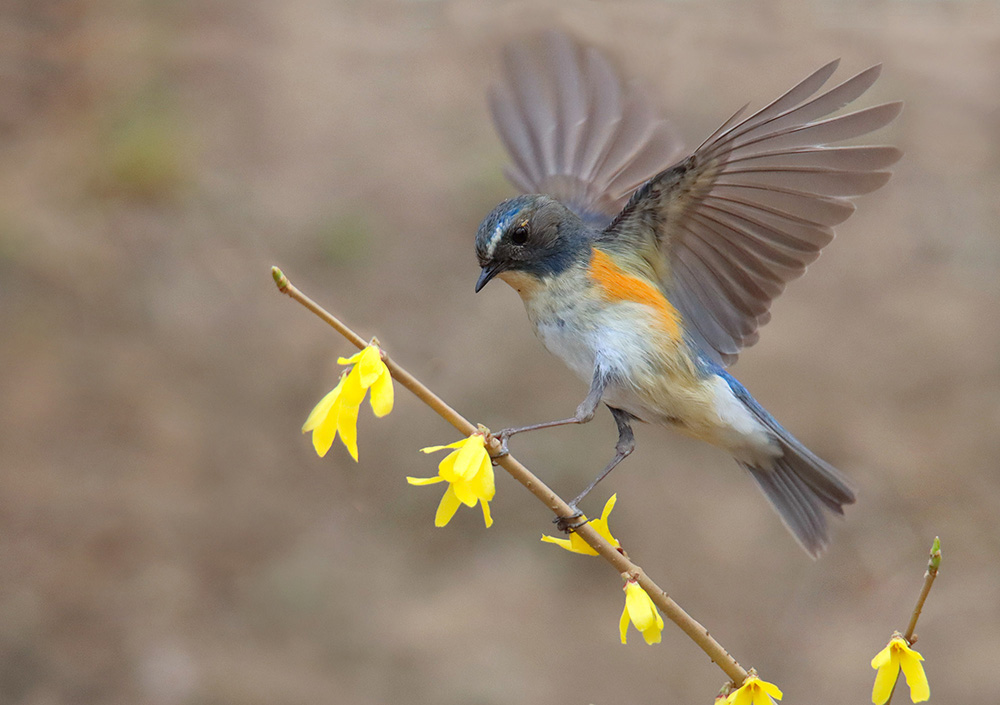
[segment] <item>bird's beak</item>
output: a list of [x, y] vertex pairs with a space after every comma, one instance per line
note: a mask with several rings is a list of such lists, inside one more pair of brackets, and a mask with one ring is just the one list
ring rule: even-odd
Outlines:
[[487, 283], [504, 269], [500, 264], [493, 264], [491, 265], [482, 266], [482, 270], [475, 287], [475, 292], [478, 293]]

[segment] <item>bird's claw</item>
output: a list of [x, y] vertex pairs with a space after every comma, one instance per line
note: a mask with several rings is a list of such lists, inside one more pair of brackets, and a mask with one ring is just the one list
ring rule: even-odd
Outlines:
[[573, 533], [578, 528], [590, 522], [589, 518], [578, 521], [584, 514], [574, 505], [569, 505], [573, 513], [568, 516], [559, 516], [554, 518], [553, 522], [560, 531], [567, 534]]
[[494, 466], [497, 460], [510, 454], [508, 446], [509, 431], [512, 429], [504, 429], [497, 433], [489, 433], [489, 437], [488, 442], [495, 439], [501, 443], [499, 449], [496, 453], [491, 455], [491, 459]]

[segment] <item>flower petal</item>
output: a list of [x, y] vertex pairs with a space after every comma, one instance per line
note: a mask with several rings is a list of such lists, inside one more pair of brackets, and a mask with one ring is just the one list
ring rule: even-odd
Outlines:
[[470, 487], [477, 497], [488, 501], [493, 499], [495, 495], [495, 478], [491, 461], [488, 455], [485, 455], [476, 473], [469, 483]]
[[[591, 522], [590, 523], [594, 530], [606, 540], [614, 547], [620, 547], [620, 542], [611, 534], [606, 520], [598, 519]], [[596, 556], [596, 551], [593, 552]]]
[[752, 705], [772, 705], [772, 700], [763, 691], [758, 681], [752, 691]]
[[479, 468], [482, 456], [485, 452], [482, 436], [473, 433], [467, 440], [467, 441], [458, 452], [460, 452], [455, 462], [455, 471], [457, 475], [466, 480], [471, 480], [475, 473]]
[[648, 595], [636, 582], [630, 580], [626, 585], [626, 604], [631, 620], [639, 631], [644, 632], [656, 623], [655, 616], [656, 612], [655, 607]]
[[450, 485], [445, 492], [438, 507], [435, 518], [435, 527], [443, 527], [447, 525], [456, 513], [460, 503]]
[[651, 645], [661, 642], [661, 628], [658, 628], [655, 624], [642, 632], [642, 634], [647, 644]]
[[653, 608], [655, 617], [655, 625], [644, 631], [643, 634], [647, 644], [661, 643], [661, 634], [664, 627], [664, 622], [654, 604]]
[[777, 700], [781, 700], [783, 696], [782, 691], [774, 684], [758, 678], [758, 685], [763, 692], [769, 696]]
[[342, 389], [343, 383], [343, 376], [334, 389], [327, 393], [313, 409], [310, 413], [302, 428], [302, 432], [305, 433], [314, 429], [326, 418], [337, 399]]
[[475, 493], [469, 483], [461, 480], [451, 482], [450, 487], [459, 501], [469, 507], [475, 506], [479, 498]]
[[316, 428], [313, 429], [312, 438], [312, 443], [315, 451], [320, 458], [324, 457], [331, 447], [336, 436], [337, 428], [337, 420], [340, 411], [338, 403]]
[[617, 494], [615, 493], [608, 499], [603, 509], [600, 519], [607, 523], [608, 518], [616, 503], [617, 499]]
[[337, 427], [342, 441], [354, 460], [358, 462], [357, 429], [356, 427], [358, 414], [358, 405], [348, 405], [345, 400], [340, 409], [337, 422]]
[[[595, 550], [581, 538], [576, 532], [570, 534], [569, 541], [572, 547], [570, 550], [583, 555], [598, 555], [597, 551]], [[581, 520], [585, 520], [585, 517], [581, 517]]]
[[458, 481], [460, 479], [454, 469], [455, 463], [458, 457], [459, 451], [456, 450], [445, 456], [438, 465], [438, 469], [439, 475], [450, 483]]
[[890, 660], [879, 667], [876, 676], [872, 693], [872, 701], [874, 705], [883, 705], [888, 701], [897, 680], [899, 671], [899, 667], [898, 663]]
[[910, 690], [911, 699], [913, 703], [923, 702], [929, 699], [929, 684], [923, 667], [920, 662], [923, 658], [916, 652], [908, 649], [900, 655], [900, 664]]
[[384, 417], [392, 411], [394, 403], [394, 393], [393, 389], [392, 378], [387, 369], [383, 365], [383, 371], [371, 386], [370, 393], [370, 402], [373, 412], [376, 417]]
[[568, 539], [564, 539], [546, 535], [542, 535], [541, 541], [557, 545], [569, 551], [575, 550], [571, 546], [571, 541]]
[[334, 399], [325, 416], [321, 417], [313, 429], [312, 442], [314, 449], [319, 457], [324, 457], [332, 445], [337, 433], [337, 425], [342, 405], [342, 400], [339, 393]]
[[357, 363], [357, 367], [361, 384], [366, 389], [372, 386], [386, 368], [380, 356], [380, 350], [376, 347], [370, 345], [363, 350]]
[[891, 642], [887, 646], [877, 653], [871, 662], [871, 668], [878, 669], [889, 663], [891, 659]]
[[436, 445], [438, 446], [433, 446], [421, 448], [420, 452], [427, 454], [445, 449], [454, 446]]
[[619, 627], [620, 629], [621, 644], [627, 644], [627, 633], [630, 620], [627, 603], [621, 615]]
[[362, 402], [366, 393], [366, 389], [361, 384], [357, 366], [356, 366], [347, 373], [345, 378], [342, 393], [343, 402], [345, 406], [353, 406], [358, 407]]
[[348, 358], [338, 357], [337, 363], [341, 365], [352, 365], [358, 362], [362, 355], [365, 350], [361, 350]]
[[912, 649], [903, 637], [895, 637], [890, 644], [894, 644], [897, 652], [901, 658], [905, 658], [911, 656], [919, 661], [923, 661], [924, 659], [920, 653]]
[[421, 452], [426, 453], [430, 453], [445, 449], [452, 448], [458, 448], [462, 447], [465, 443], [467, 439], [462, 439], [450, 444], [433, 446], [420, 449]]
[[749, 690], [745, 684], [729, 695], [726, 702], [730, 705], [752, 705], [753, 695], [750, 689]]
[[493, 521], [488, 503], [488, 501], [484, 499], [481, 502], [484, 518], [486, 528], [492, 527]]
[[438, 476], [427, 478], [419, 478], [407, 476], [406, 479], [409, 484], [417, 486], [424, 486], [439, 483], [444, 481], [444, 478]]

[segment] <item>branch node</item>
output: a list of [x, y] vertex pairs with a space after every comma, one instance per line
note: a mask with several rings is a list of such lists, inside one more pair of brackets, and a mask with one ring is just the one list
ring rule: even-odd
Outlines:
[[287, 293], [289, 282], [287, 278], [281, 270], [276, 266], [272, 266], [271, 270], [272, 276], [280, 292], [284, 294]]

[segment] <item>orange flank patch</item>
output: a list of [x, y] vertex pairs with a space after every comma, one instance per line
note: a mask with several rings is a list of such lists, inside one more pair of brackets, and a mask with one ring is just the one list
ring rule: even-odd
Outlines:
[[616, 265], [608, 255], [600, 250], [594, 248], [589, 267], [589, 275], [599, 286], [607, 301], [628, 301], [643, 304], [654, 310], [660, 320], [663, 329], [672, 339], [680, 338], [680, 314], [665, 297], [658, 287], [651, 283], [626, 272]]

